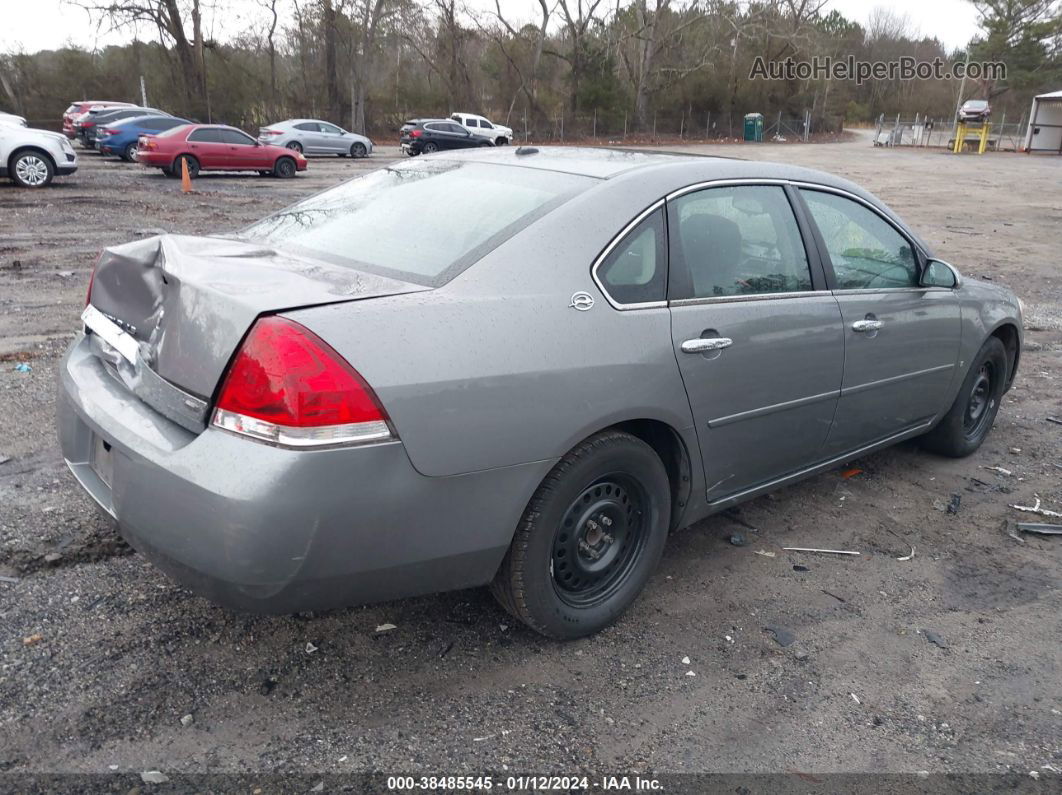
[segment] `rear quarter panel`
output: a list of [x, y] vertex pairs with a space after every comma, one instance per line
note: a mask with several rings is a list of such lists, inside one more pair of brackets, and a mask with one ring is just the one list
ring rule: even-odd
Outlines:
[[[669, 311], [665, 308], [620, 312], [609, 306], [590, 276], [590, 265], [602, 248], [649, 201], [636, 190], [627, 196], [591, 189], [523, 230], [442, 288], [424, 293], [309, 309], [288, 314], [326, 339], [367, 379], [388, 411], [415, 467], [425, 475], [442, 476], [558, 458], [588, 435], [623, 420], [646, 418], [666, 422], [683, 436], [693, 459], [698, 459], [690, 409], [672, 349]], [[571, 309], [571, 295], [584, 290], [596, 298], [592, 310]]]

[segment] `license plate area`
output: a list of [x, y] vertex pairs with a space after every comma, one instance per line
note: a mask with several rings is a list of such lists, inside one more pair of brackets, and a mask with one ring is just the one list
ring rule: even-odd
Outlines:
[[113, 454], [111, 445], [99, 436], [94, 436], [91, 460], [90, 464], [93, 471], [108, 488], [112, 488], [113, 474]]

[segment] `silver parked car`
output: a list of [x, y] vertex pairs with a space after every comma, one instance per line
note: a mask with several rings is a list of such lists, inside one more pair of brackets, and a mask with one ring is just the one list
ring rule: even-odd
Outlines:
[[823, 173], [779, 164], [595, 150], [518, 148], [468, 151], [406, 161], [330, 189], [226, 237], [157, 236], [105, 249], [94, 272], [83, 327], [61, 365], [59, 436], [69, 468], [133, 546], [194, 591], [236, 608], [273, 612], [324, 608], [488, 584], [506, 609], [541, 633], [566, 639], [594, 632], [616, 620], [646, 584], [671, 531], [758, 495], [914, 436], [944, 456], [967, 456], [985, 439], [1018, 365], [1023, 326], [1018, 299], [996, 285], [962, 278], [878, 200], [852, 183]]
[[373, 145], [370, 139], [360, 134], [348, 132], [336, 125], [324, 121], [308, 119], [292, 119], [260, 128], [258, 139], [261, 143], [282, 146], [309, 155], [334, 155], [356, 157], [367, 157], [372, 153]]

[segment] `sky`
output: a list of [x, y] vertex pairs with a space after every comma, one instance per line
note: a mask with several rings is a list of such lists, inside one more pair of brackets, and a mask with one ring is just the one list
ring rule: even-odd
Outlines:
[[[15, 51], [35, 52], [41, 49], [54, 49], [66, 43], [88, 48], [93, 48], [126, 42], [132, 37], [129, 31], [110, 32], [95, 25], [84, 10], [65, 0], [0, 0], [0, 53]], [[891, 12], [908, 18], [912, 30], [927, 36], [936, 36], [949, 50], [964, 46], [977, 32], [977, 14], [970, 0], [889, 0], [887, 7]], [[249, 27], [256, 12], [254, 0], [217, 0], [218, 14], [217, 25], [233, 31]], [[828, 0], [827, 9], [834, 8], [850, 19], [865, 24], [876, 6], [885, 5], [872, 0]], [[530, 0], [501, 0], [502, 10], [508, 16], [530, 18], [537, 5]], [[469, 0], [472, 8], [493, 8], [493, 0]], [[152, 30], [144, 29], [141, 36], [152, 37]], [[224, 39], [220, 31], [214, 31], [214, 37]], [[527, 9], [526, 15], [521, 14], [521, 9]]]

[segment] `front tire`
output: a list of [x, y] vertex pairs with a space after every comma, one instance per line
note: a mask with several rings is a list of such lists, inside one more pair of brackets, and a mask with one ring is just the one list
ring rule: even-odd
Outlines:
[[535, 492], [523, 516], [510, 547], [490, 588], [505, 610], [541, 634], [558, 639], [571, 639], [592, 634], [613, 623], [640, 594], [663, 552], [670, 520], [670, 486], [665, 468], [653, 449], [639, 438], [617, 431], [604, 431], [584, 441], [562, 458]]
[[128, 162], [136, 162], [138, 157], [138, 145], [134, 142], [126, 146], [122, 153], [122, 159]]
[[38, 151], [31, 151], [18, 152], [10, 161], [8, 173], [16, 184], [24, 188], [43, 188], [50, 184], [54, 176], [54, 166], [49, 157]]
[[423, 145], [422, 149], [422, 153], [426, 154], [430, 154], [438, 151], [438, 146], [436, 143], [429, 141]]
[[351, 147], [349, 153], [351, 158], [362, 158], [367, 157], [367, 150], [365, 145], [359, 142], [355, 142]]
[[935, 428], [922, 438], [922, 443], [925, 448], [940, 455], [957, 458], [968, 456], [980, 447], [992, 427], [1005, 389], [1008, 372], [1008, 361], [1005, 348], [1001, 340], [993, 336], [986, 341], [976, 356], [952, 406]]
[[273, 171], [274, 176], [280, 178], [290, 178], [295, 176], [297, 170], [295, 161], [289, 157], [281, 157], [276, 162]]
[[503, 146], [508, 145], [509, 141], [505, 136], [499, 136], [494, 142], [496, 146]]

